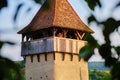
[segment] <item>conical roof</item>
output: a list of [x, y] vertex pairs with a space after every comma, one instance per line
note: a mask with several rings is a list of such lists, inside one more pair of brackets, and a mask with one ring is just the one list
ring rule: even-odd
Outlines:
[[46, 0], [42, 7], [40, 8], [38, 12], [29, 25], [24, 28], [20, 31], [17, 33], [22, 34], [23, 34], [32, 32], [47, 28], [52, 27], [58, 27], [71, 29], [80, 30], [86, 32], [88, 32], [93, 33], [94, 31], [90, 29], [87, 25], [82, 22], [82, 21], [71, 6], [68, 1], [69, 0]]

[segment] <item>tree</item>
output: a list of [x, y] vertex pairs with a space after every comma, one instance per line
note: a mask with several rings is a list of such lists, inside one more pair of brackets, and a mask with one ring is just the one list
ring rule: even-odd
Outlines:
[[6, 58], [0, 57], [0, 66], [1, 64], [0, 69], [0, 79], [3, 80], [22, 80], [22, 75], [21, 77], [19, 65], [10, 60]]
[[[80, 52], [81, 52], [80, 57], [83, 57], [84, 59], [84, 60], [88, 61], [90, 57], [94, 54], [94, 49], [97, 48], [99, 52], [103, 59], [104, 57], [105, 61], [105, 65], [111, 68], [112, 80], [120, 80], [120, 60], [119, 62], [120, 58], [120, 46], [112, 46], [111, 44], [110, 37], [109, 37], [111, 33], [115, 32], [114, 31], [118, 32], [119, 36], [120, 35], [119, 28], [120, 24], [120, 20], [116, 20], [116, 19], [110, 16], [110, 17], [102, 21], [97, 20], [96, 16], [93, 14], [92, 13], [90, 17], [88, 17], [88, 23], [95, 22], [98, 26], [98, 28], [100, 24], [101, 25], [103, 26], [103, 30], [102, 30], [104, 38], [105, 38], [105, 43], [101, 45], [101, 44], [98, 43], [96, 39], [92, 36], [88, 34], [85, 34], [87, 35], [83, 38], [88, 41], [88, 45], [87, 45], [83, 48], [82, 48]], [[95, 7], [98, 6], [101, 8], [102, 6], [102, 2], [101, 4], [100, 0], [85, 0], [87, 3], [90, 9], [94, 12]], [[24, 6], [22, 3], [18, 5], [17, 9], [13, 18], [14, 22], [16, 22], [17, 16], [19, 12], [19, 10]], [[8, 1], [6, 0], [1, 0], [0, 3], [1, 1], [0, 5], [0, 9], [4, 8], [2, 7], [7, 7], [8, 5]], [[37, 4], [41, 4], [45, 1], [43, 0], [34, 0]], [[116, 53], [117, 57], [112, 56], [114, 53], [110, 50], [113, 49], [117, 52]], [[117, 9], [115, 8], [120, 7], [120, 0], [119, 3], [117, 3], [114, 9]], [[46, 7], [48, 7], [47, 4]], [[27, 9], [30, 10], [30, 9], [31, 8]]]
[[[117, 67], [120, 67], [120, 45], [118, 46], [112, 46], [111, 43], [110, 38], [110, 34], [114, 32], [115, 30], [120, 36], [119, 28], [120, 24], [120, 20], [117, 20], [112, 17], [110, 17], [101, 22], [98, 20], [96, 18], [94, 14], [90, 14], [92, 15], [88, 18], [88, 23], [94, 22], [93, 21], [97, 23], [98, 27], [100, 26], [98, 25], [102, 25], [103, 27], [103, 32], [102, 30], [105, 39], [105, 43], [101, 45], [100, 45], [97, 41], [93, 36], [87, 34], [84, 38], [84, 39], [88, 41], [88, 45], [87, 45], [83, 48], [82, 48], [81, 52], [80, 57], [82, 57], [87, 61], [94, 53], [94, 49], [97, 48], [98, 48], [99, 53], [102, 57], [103, 58], [105, 59], [105, 64], [106, 66], [111, 68], [111, 70], [112, 80], [120, 80], [120, 68]], [[96, 5], [97, 6], [102, 7], [102, 3], [101, 5], [100, 0], [96, 0], [94, 1], [90, 0], [86, 0], [89, 6], [93, 11]], [[119, 3], [115, 5], [114, 9], [115, 9], [120, 6], [120, 0]], [[116, 52], [117, 57], [113, 56], [112, 55], [116, 54], [114, 53]], [[115, 50], [115, 52], [113, 52], [110, 50], [113, 49]]]
[[95, 69], [96, 70], [89, 70], [89, 74], [90, 78], [88, 79], [93, 80], [110, 80], [111, 78], [111, 76], [109, 72], [108, 71], [104, 71]]
[[[22, 80], [22, 77], [20, 71], [20, 65], [8, 59], [3, 57], [0, 55], [0, 80]], [[4, 41], [0, 41], [0, 50], [2, 48], [4, 44], [14, 45], [14, 43], [12, 42]]]

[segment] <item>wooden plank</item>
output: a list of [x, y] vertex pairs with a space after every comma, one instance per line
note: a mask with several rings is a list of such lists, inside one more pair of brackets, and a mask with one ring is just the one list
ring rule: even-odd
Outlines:
[[54, 51], [54, 47], [53, 40], [54, 42], [53, 38], [48, 38], [50, 39], [43, 39], [31, 41], [25, 42], [22, 43], [22, 47], [21, 54], [24, 55], [37, 54], [46, 52], [50, 52]]
[[53, 37], [55, 38], [51, 37], [51, 38], [46, 39], [48, 38], [36, 40], [24, 42], [22, 44], [22, 48], [20, 49], [22, 49], [21, 53], [23, 56], [26, 55], [38, 54], [42, 53], [55, 52], [59, 52], [72, 53], [79, 54], [80, 47], [81, 49], [86, 43], [86, 41], [71, 39], [65, 38]]

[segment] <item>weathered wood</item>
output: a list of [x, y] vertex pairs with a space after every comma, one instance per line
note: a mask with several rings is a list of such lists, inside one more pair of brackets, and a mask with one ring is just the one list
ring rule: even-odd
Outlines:
[[22, 43], [22, 50], [21, 54], [24, 55], [29, 55], [32, 54], [30, 55], [35, 54], [45, 53], [52, 52], [62, 52], [71, 53], [78, 54], [81, 47], [83, 47], [86, 43], [86, 41], [78, 40], [70, 39], [55, 37], [51, 37], [47, 39], [47, 38], [40, 39], [31, 41], [27, 41]]
[[66, 38], [66, 35], [68, 31], [68, 29], [64, 29], [63, 32], [64, 36], [63, 34], [63, 37]]
[[22, 34], [22, 42], [24, 42], [24, 37], [26, 36]]
[[78, 31], [76, 31], [77, 34], [80, 40], [82, 40], [82, 37]]
[[85, 33], [83, 33], [82, 35], [82, 39], [84, 37]]
[[77, 40], [80, 40], [80, 38], [76, 32], [75, 35], [77, 38]]

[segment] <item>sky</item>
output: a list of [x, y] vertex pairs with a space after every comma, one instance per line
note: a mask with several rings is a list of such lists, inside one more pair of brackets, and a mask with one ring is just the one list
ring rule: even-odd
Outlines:
[[[2, 50], [2, 54], [1, 55], [9, 58], [15, 61], [16, 61], [24, 59], [21, 57], [21, 35], [17, 34], [17, 32], [27, 25], [28, 25], [39, 9], [40, 7], [41, 6], [35, 3], [31, 0], [8, 0], [9, 2], [8, 6], [7, 8], [3, 8], [0, 12], [0, 39], [7, 41], [7, 40], [12, 41], [16, 43], [16, 45], [11, 46], [7, 44], [3, 46]], [[110, 14], [111, 8], [113, 8], [114, 5], [112, 6], [113, 3], [116, 3], [120, 0], [109, 0], [109, 4], [108, 4], [107, 0], [101, 0], [101, 1], [103, 4], [103, 8], [101, 9], [98, 7], [96, 7], [94, 12], [89, 9], [87, 5], [84, 1], [85, 0], [69, 0], [69, 2], [72, 6], [76, 12], [82, 20], [84, 23], [88, 25], [87, 22], [87, 17], [89, 17], [91, 13], [95, 14], [97, 17], [97, 19], [101, 21], [111, 16], [117, 18], [115, 19], [120, 19], [119, 13], [120, 15], [120, 9], [119, 11], [117, 10], [113, 12], [115, 13]], [[96, 23], [91, 23], [89, 26], [89, 27], [96, 32], [93, 34], [92, 35], [98, 40], [99, 44], [101, 44], [105, 43], [101, 28], [102, 26], [100, 25], [101, 27], [95, 27], [98, 26]], [[120, 35], [117, 35], [119, 34], [115, 32], [111, 34], [110, 38], [112, 42], [111, 44], [114, 45], [120, 45]], [[16, 24], [14, 24], [13, 18], [13, 14], [15, 14], [15, 11], [18, 4], [21, 4], [19, 3], [24, 3], [24, 5], [21, 9], [18, 15], [18, 16]], [[91, 61], [104, 61], [100, 56], [98, 52], [98, 49], [95, 49], [95, 55], [92, 56], [90, 60]], [[32, 10], [27, 12], [27, 11], [30, 7], [31, 9]]]

